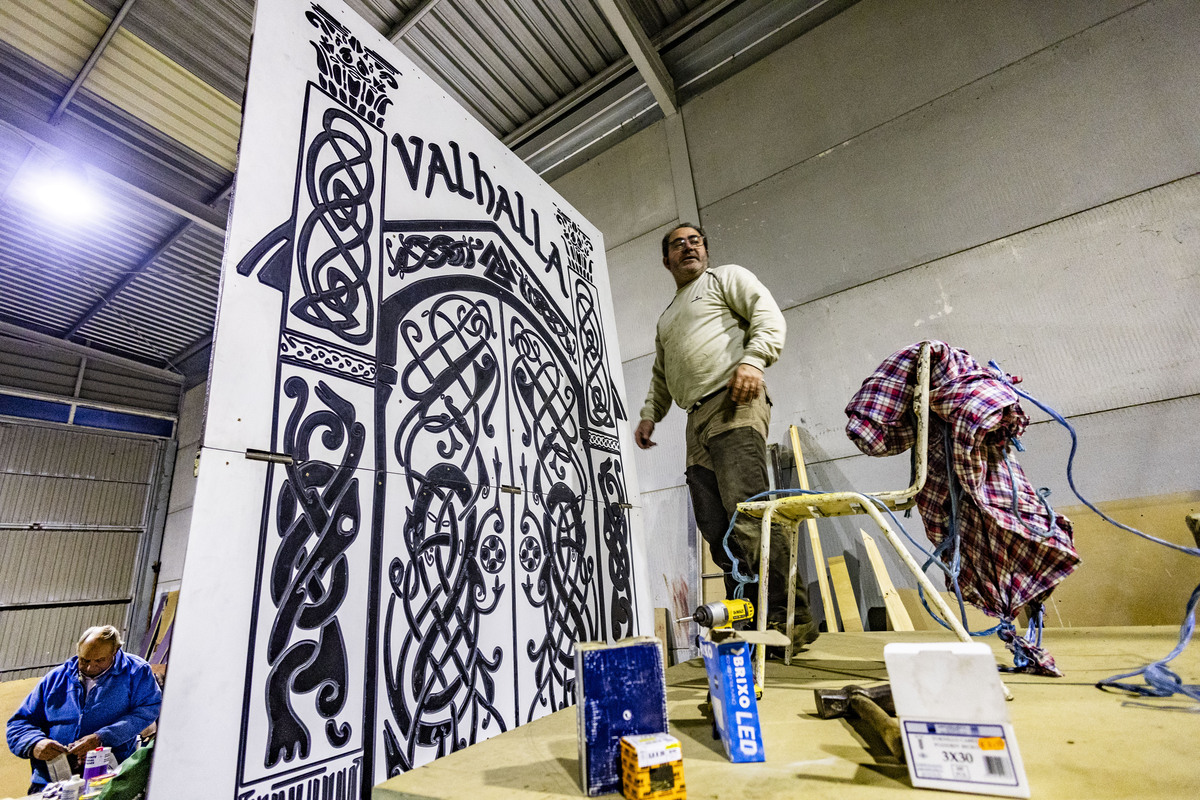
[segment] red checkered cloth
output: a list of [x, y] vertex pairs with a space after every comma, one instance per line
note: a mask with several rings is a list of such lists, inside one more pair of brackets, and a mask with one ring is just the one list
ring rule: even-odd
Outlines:
[[[1017, 638], [1011, 624], [1026, 604], [1040, 604], [1079, 564], [1069, 519], [1052, 511], [1032, 488], [1011, 452], [1011, 440], [1023, 433], [1029, 421], [1012, 387], [1001, 377], [981, 367], [966, 351], [932, 340], [931, 355], [928, 479], [916, 499], [929, 540], [938, 546], [950, 534], [952, 486], [947, 467], [948, 456], [961, 491], [958, 504], [961, 563], [959, 582], [964, 599], [1005, 623], [999, 633], [1011, 650], [1031, 662], [1022, 669], [1043, 674], [1061, 675], [1048, 651]], [[846, 433], [864, 453], [875, 456], [894, 455], [910, 448], [915, 443], [915, 415], [911, 414], [920, 342], [892, 354], [866, 379], [845, 410], [849, 418]], [[947, 455], [945, 425], [949, 427], [950, 451]], [[941, 557], [949, 565], [949, 551]]]

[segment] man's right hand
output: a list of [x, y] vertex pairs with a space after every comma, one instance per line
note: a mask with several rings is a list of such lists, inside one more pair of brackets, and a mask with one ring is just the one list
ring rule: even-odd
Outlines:
[[31, 752], [32, 757], [42, 761], [49, 761], [60, 755], [68, 752], [66, 747], [58, 742], [48, 738], [44, 738], [36, 743]]
[[657, 445], [650, 438], [655, 428], [655, 423], [647, 419], [642, 419], [634, 432], [635, 444], [641, 449], [645, 450]]

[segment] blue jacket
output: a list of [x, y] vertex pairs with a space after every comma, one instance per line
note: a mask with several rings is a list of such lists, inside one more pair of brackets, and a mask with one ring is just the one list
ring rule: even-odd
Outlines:
[[73, 657], [46, 675], [7, 723], [7, 742], [12, 753], [21, 758], [30, 758], [33, 765], [32, 787], [41, 787], [50, 781], [46, 763], [31, 756], [32, 746], [45, 737], [66, 745], [95, 732], [104, 746], [111, 747], [119, 762], [135, 752], [137, 735], [158, 717], [161, 705], [161, 692], [148, 663], [139, 657], [118, 650], [112, 667], [98, 679], [96, 684], [84, 701], [84, 686], [78, 674], [78, 657]]

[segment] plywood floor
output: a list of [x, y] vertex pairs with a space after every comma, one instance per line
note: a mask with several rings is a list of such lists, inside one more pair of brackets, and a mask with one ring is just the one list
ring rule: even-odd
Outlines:
[[[1172, 799], [1200, 796], [1200, 772], [1195, 763], [1200, 737], [1200, 710], [1178, 698], [1138, 703], [1093, 688], [1096, 681], [1135, 668], [1169, 653], [1178, 639], [1177, 627], [1052, 630], [1045, 641], [1066, 675], [1059, 679], [1019, 675], [1003, 676], [1015, 697], [1010, 708], [1034, 798], [1107, 798]], [[765, 694], [760, 706], [767, 760], [758, 764], [729, 764], [700, 710], [708, 685], [699, 660], [672, 667], [668, 672], [668, 700], [672, 733], [681, 740], [685, 759], [685, 778], [690, 800], [800, 798], [949, 798], [946, 792], [912, 789], [906, 770], [844, 721], [816, 719], [813, 689], [887, 679], [881, 651], [888, 641], [950, 641], [941, 632], [825, 634], [790, 667], [769, 662]], [[473, 800], [580, 798], [574, 707], [529, 724], [381, 784], [373, 792], [374, 800], [465, 798]], [[1200, 683], [1200, 647], [1197, 643], [1173, 663], [1187, 683]], [[1000, 642], [989, 638], [1000, 663], [1012, 663]]]

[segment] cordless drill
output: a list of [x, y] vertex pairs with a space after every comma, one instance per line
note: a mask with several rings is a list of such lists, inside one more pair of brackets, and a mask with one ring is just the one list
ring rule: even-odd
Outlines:
[[680, 624], [694, 620], [698, 625], [708, 628], [731, 628], [733, 623], [751, 619], [754, 613], [753, 605], [747, 600], [739, 598], [731, 600], [723, 600], [704, 604], [698, 607], [692, 616], [679, 619], [676, 624]]

